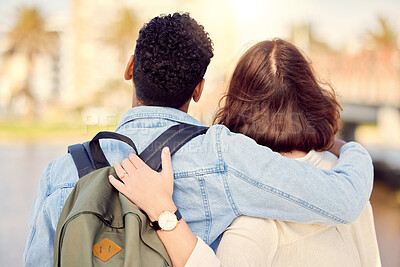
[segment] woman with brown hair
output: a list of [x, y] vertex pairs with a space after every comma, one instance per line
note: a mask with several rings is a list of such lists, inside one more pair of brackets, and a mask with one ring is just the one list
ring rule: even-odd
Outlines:
[[217, 113], [214, 123], [224, 125], [232, 131], [244, 134], [250, 137], [260, 144], [268, 147], [277, 152], [284, 153], [296, 151], [306, 153], [312, 150], [322, 151], [330, 148], [334, 141], [334, 137], [339, 128], [341, 108], [332, 90], [323, 89], [317, 81], [310, 64], [295, 46], [283, 40], [278, 39], [271, 41], [263, 41], [250, 48], [240, 59], [233, 73], [225, 99], [225, 104]]
[[[283, 40], [276, 39], [271, 41], [263, 41], [250, 48], [240, 59], [233, 74], [225, 100], [225, 104], [216, 115], [215, 122], [227, 126], [231, 131], [245, 134], [260, 144], [268, 147], [284, 156], [314, 165], [322, 169], [332, 169], [338, 160], [336, 156], [327, 151], [332, 145], [340, 124], [340, 106], [336, 99], [334, 91], [329, 85], [318, 82], [310, 63], [295, 46]], [[351, 224], [334, 227], [317, 225], [302, 224], [242, 216], [236, 219], [226, 231], [219, 246], [217, 254], [222, 263], [228, 266], [380, 266], [380, 261], [371, 206], [369, 202], [358, 220]]]
[[[222, 108], [217, 112], [214, 123], [225, 125], [233, 132], [241, 133], [250, 137], [260, 144], [268, 147], [284, 156], [314, 165], [323, 169], [333, 169], [338, 158], [327, 150], [332, 147], [340, 122], [340, 107], [333, 90], [329, 85], [324, 85], [317, 80], [310, 63], [295, 46], [283, 40], [276, 39], [258, 43], [249, 49], [240, 59], [233, 73]], [[157, 231], [174, 263], [189, 266], [276, 266], [380, 266], [380, 262], [373, 220], [371, 204], [368, 204], [359, 219], [354, 223], [337, 227], [294, 223], [243, 216], [237, 218], [226, 231], [223, 236], [217, 252], [218, 260], [211, 250], [202, 240], [195, 237], [183, 220], [177, 226], [174, 231], [169, 232]], [[173, 176], [169, 153], [167, 149], [163, 155], [163, 172], [157, 173], [145, 168], [141, 172], [131, 173], [124, 177], [125, 186], [111, 176], [109, 181], [119, 190], [139, 206], [149, 213], [156, 204], [148, 205], [150, 199], [155, 199], [161, 203], [172, 203]], [[129, 185], [129, 181], [126, 177], [131, 175], [143, 182], [143, 186], [155, 189], [147, 191], [152, 193], [138, 195], [126, 189]], [[132, 155], [131, 161], [144, 166], [138, 157]], [[118, 173], [125, 173], [119, 164], [115, 164]]]

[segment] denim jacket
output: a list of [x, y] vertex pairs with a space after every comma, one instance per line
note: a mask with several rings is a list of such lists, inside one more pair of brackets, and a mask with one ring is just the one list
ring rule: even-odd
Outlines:
[[[253, 140], [241, 134], [232, 133], [224, 126], [214, 125], [204, 134], [193, 139], [179, 150], [172, 158], [174, 173], [174, 193], [173, 198], [183, 217], [194, 233], [215, 249], [218, 245], [222, 233], [237, 216], [244, 215], [276, 219], [304, 223], [332, 225], [352, 222], [360, 215], [371, 194], [373, 182], [373, 170], [371, 158], [365, 149], [357, 143], [351, 142], [342, 147], [337, 165], [329, 171], [319, 169], [311, 165], [286, 158], [266, 147], [260, 146]], [[63, 206], [78, 179], [78, 175], [71, 156], [67, 154], [51, 162], [43, 172], [32, 207], [29, 225], [30, 231], [24, 256], [25, 266], [51, 266], [53, 261], [53, 249], [56, 225]], [[171, 126], [180, 123], [204, 125], [185, 113], [171, 108], [142, 106], [130, 109], [122, 117], [115, 131], [131, 138], [141, 153], [154, 139]], [[133, 150], [124, 143], [112, 140], [101, 140], [101, 146], [109, 162], [122, 161]]]

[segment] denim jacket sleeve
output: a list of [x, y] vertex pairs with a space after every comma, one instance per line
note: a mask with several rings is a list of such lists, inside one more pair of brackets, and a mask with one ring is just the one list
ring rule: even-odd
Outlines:
[[51, 171], [54, 160], [47, 167], [42, 174], [31, 210], [31, 214], [29, 222], [29, 234], [24, 254], [24, 266], [52, 266], [53, 250], [55, 231], [48, 213], [46, 209], [46, 204], [48, 193], [48, 177]]
[[230, 197], [231, 207], [237, 216], [244, 215], [304, 223], [331, 225], [354, 222], [361, 213], [371, 194], [373, 183], [373, 170], [372, 161], [368, 153], [359, 143], [349, 142], [342, 147], [337, 165], [332, 170], [321, 170], [311, 165], [286, 158], [266, 147], [257, 145], [255, 141], [243, 135], [231, 133], [225, 127], [219, 126], [217, 137], [218, 149], [221, 154], [229, 175], [227, 193]]
[[[70, 177], [77, 177], [77, 172], [75, 168], [62, 168], [63, 165], [71, 166], [72, 158], [68, 156], [64, 156], [53, 161], [48, 165], [42, 174], [32, 207], [29, 224], [29, 234], [24, 254], [24, 266], [52, 266], [53, 262], [54, 240], [58, 219], [65, 201], [72, 189], [76, 181], [64, 181], [61, 183], [55, 181], [64, 174]], [[67, 162], [68, 164], [63, 164]]]

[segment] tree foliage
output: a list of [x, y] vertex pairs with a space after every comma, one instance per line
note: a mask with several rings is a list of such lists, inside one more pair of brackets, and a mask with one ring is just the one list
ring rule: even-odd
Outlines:
[[6, 60], [12, 58], [15, 54], [22, 55], [26, 62], [26, 72], [21, 74], [24, 78], [24, 82], [22, 88], [12, 88], [11, 91], [9, 103], [9, 108], [12, 109], [13, 102], [16, 98], [21, 96], [25, 97], [26, 103], [26, 107], [23, 112], [28, 119], [36, 115], [36, 102], [35, 95], [32, 88], [31, 79], [37, 58], [40, 55], [44, 55], [55, 56], [56, 54], [58, 33], [46, 30], [45, 18], [36, 7], [24, 6], [17, 10], [17, 14], [15, 24], [6, 35], [8, 43], [8, 47], [5, 52], [4, 56]]
[[394, 28], [390, 23], [389, 19], [385, 17], [380, 15], [377, 19], [378, 25], [378, 30], [373, 30], [371, 29], [367, 30], [366, 38], [367, 44], [371, 45], [376, 49], [383, 48], [387, 48], [392, 49], [396, 48], [396, 44], [398, 36], [398, 34]]
[[130, 50], [133, 50], [134, 46], [134, 43], [138, 33], [138, 22], [134, 10], [130, 8], [124, 8], [120, 9], [115, 20], [114, 20], [106, 30], [105, 36], [106, 34], [105, 40], [106, 44], [110, 45], [117, 49], [120, 61], [125, 62]]
[[40, 53], [54, 55], [56, 47], [57, 33], [46, 30], [45, 19], [38, 9], [34, 7], [25, 6], [17, 10], [17, 18], [15, 24], [6, 35], [9, 43], [9, 47], [6, 52], [6, 54], [21, 53], [31, 60], [33, 60]]

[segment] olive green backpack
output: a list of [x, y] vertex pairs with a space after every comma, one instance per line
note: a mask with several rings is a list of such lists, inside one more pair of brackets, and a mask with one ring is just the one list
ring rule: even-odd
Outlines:
[[[125, 136], [116, 133], [106, 132], [100, 132], [89, 142], [73, 145], [68, 148], [78, 170], [79, 179], [65, 203], [58, 221], [56, 232], [54, 248], [54, 266], [72, 267], [83, 266], [87, 267], [94, 266], [127, 266], [131, 267], [148, 266], [172, 266], [171, 262], [166, 251], [155, 230], [151, 228], [147, 215], [120, 193], [109, 183], [108, 178], [110, 174], [116, 176], [114, 168], [110, 166], [100, 147], [99, 140], [105, 138], [115, 139], [129, 144], [138, 155], [137, 150], [132, 140]], [[161, 149], [167, 145], [170, 149], [172, 155], [187, 142], [193, 138], [206, 132], [208, 128], [187, 124], [178, 124], [170, 128], [162, 134], [139, 155], [151, 167], [158, 171], [161, 166]]]

